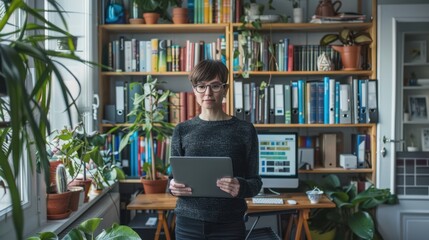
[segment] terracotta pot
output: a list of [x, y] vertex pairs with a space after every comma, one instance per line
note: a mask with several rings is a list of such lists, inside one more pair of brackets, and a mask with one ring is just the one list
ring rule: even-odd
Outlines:
[[172, 16], [181, 15], [186, 15], [188, 14], [188, 10], [189, 9], [185, 8], [176, 7], [172, 9]]
[[166, 191], [167, 186], [168, 182], [168, 178], [159, 179], [155, 180], [148, 180], [143, 177], [142, 176], [141, 180], [145, 194], [160, 193], [165, 193]]
[[85, 203], [88, 202], [89, 198], [89, 191], [91, 186], [92, 180], [90, 179], [82, 180], [84, 179], [75, 179], [68, 185], [71, 186], [82, 186], [84, 189], [85, 194], [83, 195], [85, 196], [84, 201]]
[[129, 20], [130, 24], [144, 24], [145, 22], [143, 18], [130, 18]]
[[356, 45], [352, 46], [334, 46], [333, 44], [332, 48], [340, 53], [341, 60], [343, 65], [343, 70], [360, 70], [361, 68], [361, 46]]
[[69, 209], [70, 200], [72, 193], [73, 192], [67, 191], [69, 192], [62, 193], [56, 194], [58, 193], [51, 194], [47, 194], [47, 215], [50, 216], [58, 215], [66, 213]]
[[144, 21], [145, 19], [146, 24], [156, 24], [160, 16], [158, 13], [144, 13], [143, 15]]
[[188, 20], [187, 16], [173, 16], [172, 19], [174, 24], [184, 24], [188, 22]]
[[84, 189], [82, 186], [69, 186], [68, 188], [71, 193], [72, 193], [70, 199], [69, 209], [72, 211], [77, 211], [79, 206], [81, 193], [82, 191], [83, 193]]

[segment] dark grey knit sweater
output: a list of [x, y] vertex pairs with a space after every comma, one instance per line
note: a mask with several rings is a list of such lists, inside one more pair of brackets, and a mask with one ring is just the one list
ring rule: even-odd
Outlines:
[[213, 198], [179, 197], [177, 202], [175, 213], [177, 215], [210, 222], [232, 222], [242, 220], [247, 207], [246, 203], [244, 198], [255, 196], [261, 190], [262, 182], [258, 174], [258, 143], [256, 130], [252, 124], [234, 117], [230, 120], [216, 121], [205, 121], [197, 117], [177, 125], [174, 131], [172, 139], [172, 156], [228, 156], [232, 158], [234, 176], [240, 181], [240, 190], [237, 198]]

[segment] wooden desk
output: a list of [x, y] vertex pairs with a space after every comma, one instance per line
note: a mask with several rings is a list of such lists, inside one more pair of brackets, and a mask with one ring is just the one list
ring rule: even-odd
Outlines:
[[[292, 215], [289, 221], [287, 230], [284, 239], [290, 239], [288, 237], [291, 233], [292, 224], [294, 223], [297, 225], [296, 228], [295, 240], [299, 240], [301, 238], [301, 234], [303, 227], [307, 239], [311, 240], [311, 237], [307, 221], [309, 216], [310, 210], [313, 208], [335, 208], [335, 204], [324, 195], [318, 204], [311, 204], [307, 197], [304, 193], [289, 193], [280, 195], [286, 203], [277, 205], [273, 205], [253, 204], [250, 198], [247, 200], [248, 210], [250, 212], [259, 212], [289, 210], [298, 210], [298, 217], [296, 220]], [[160, 194], [139, 194], [127, 207], [128, 210], [156, 210], [158, 213], [158, 222], [155, 239], [158, 240], [162, 228], [163, 229], [167, 240], [171, 240], [170, 232], [165, 215], [165, 212], [169, 210], [174, 210], [177, 198], [167, 193]], [[291, 205], [286, 202], [287, 199], [292, 199], [296, 201], [297, 205]]]

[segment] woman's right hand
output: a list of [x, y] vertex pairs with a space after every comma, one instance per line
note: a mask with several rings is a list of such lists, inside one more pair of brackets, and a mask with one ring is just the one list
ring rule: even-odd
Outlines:
[[174, 178], [172, 180], [171, 178], [169, 185], [169, 189], [172, 195], [177, 196], [188, 196], [192, 195], [192, 190], [190, 187], [186, 187], [185, 184], [179, 183], [176, 182]]

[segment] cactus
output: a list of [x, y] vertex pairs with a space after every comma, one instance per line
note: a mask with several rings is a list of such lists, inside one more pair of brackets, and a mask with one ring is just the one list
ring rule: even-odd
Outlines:
[[67, 177], [65, 167], [63, 164], [59, 164], [56, 169], [56, 183], [57, 193], [63, 193], [67, 191]]

